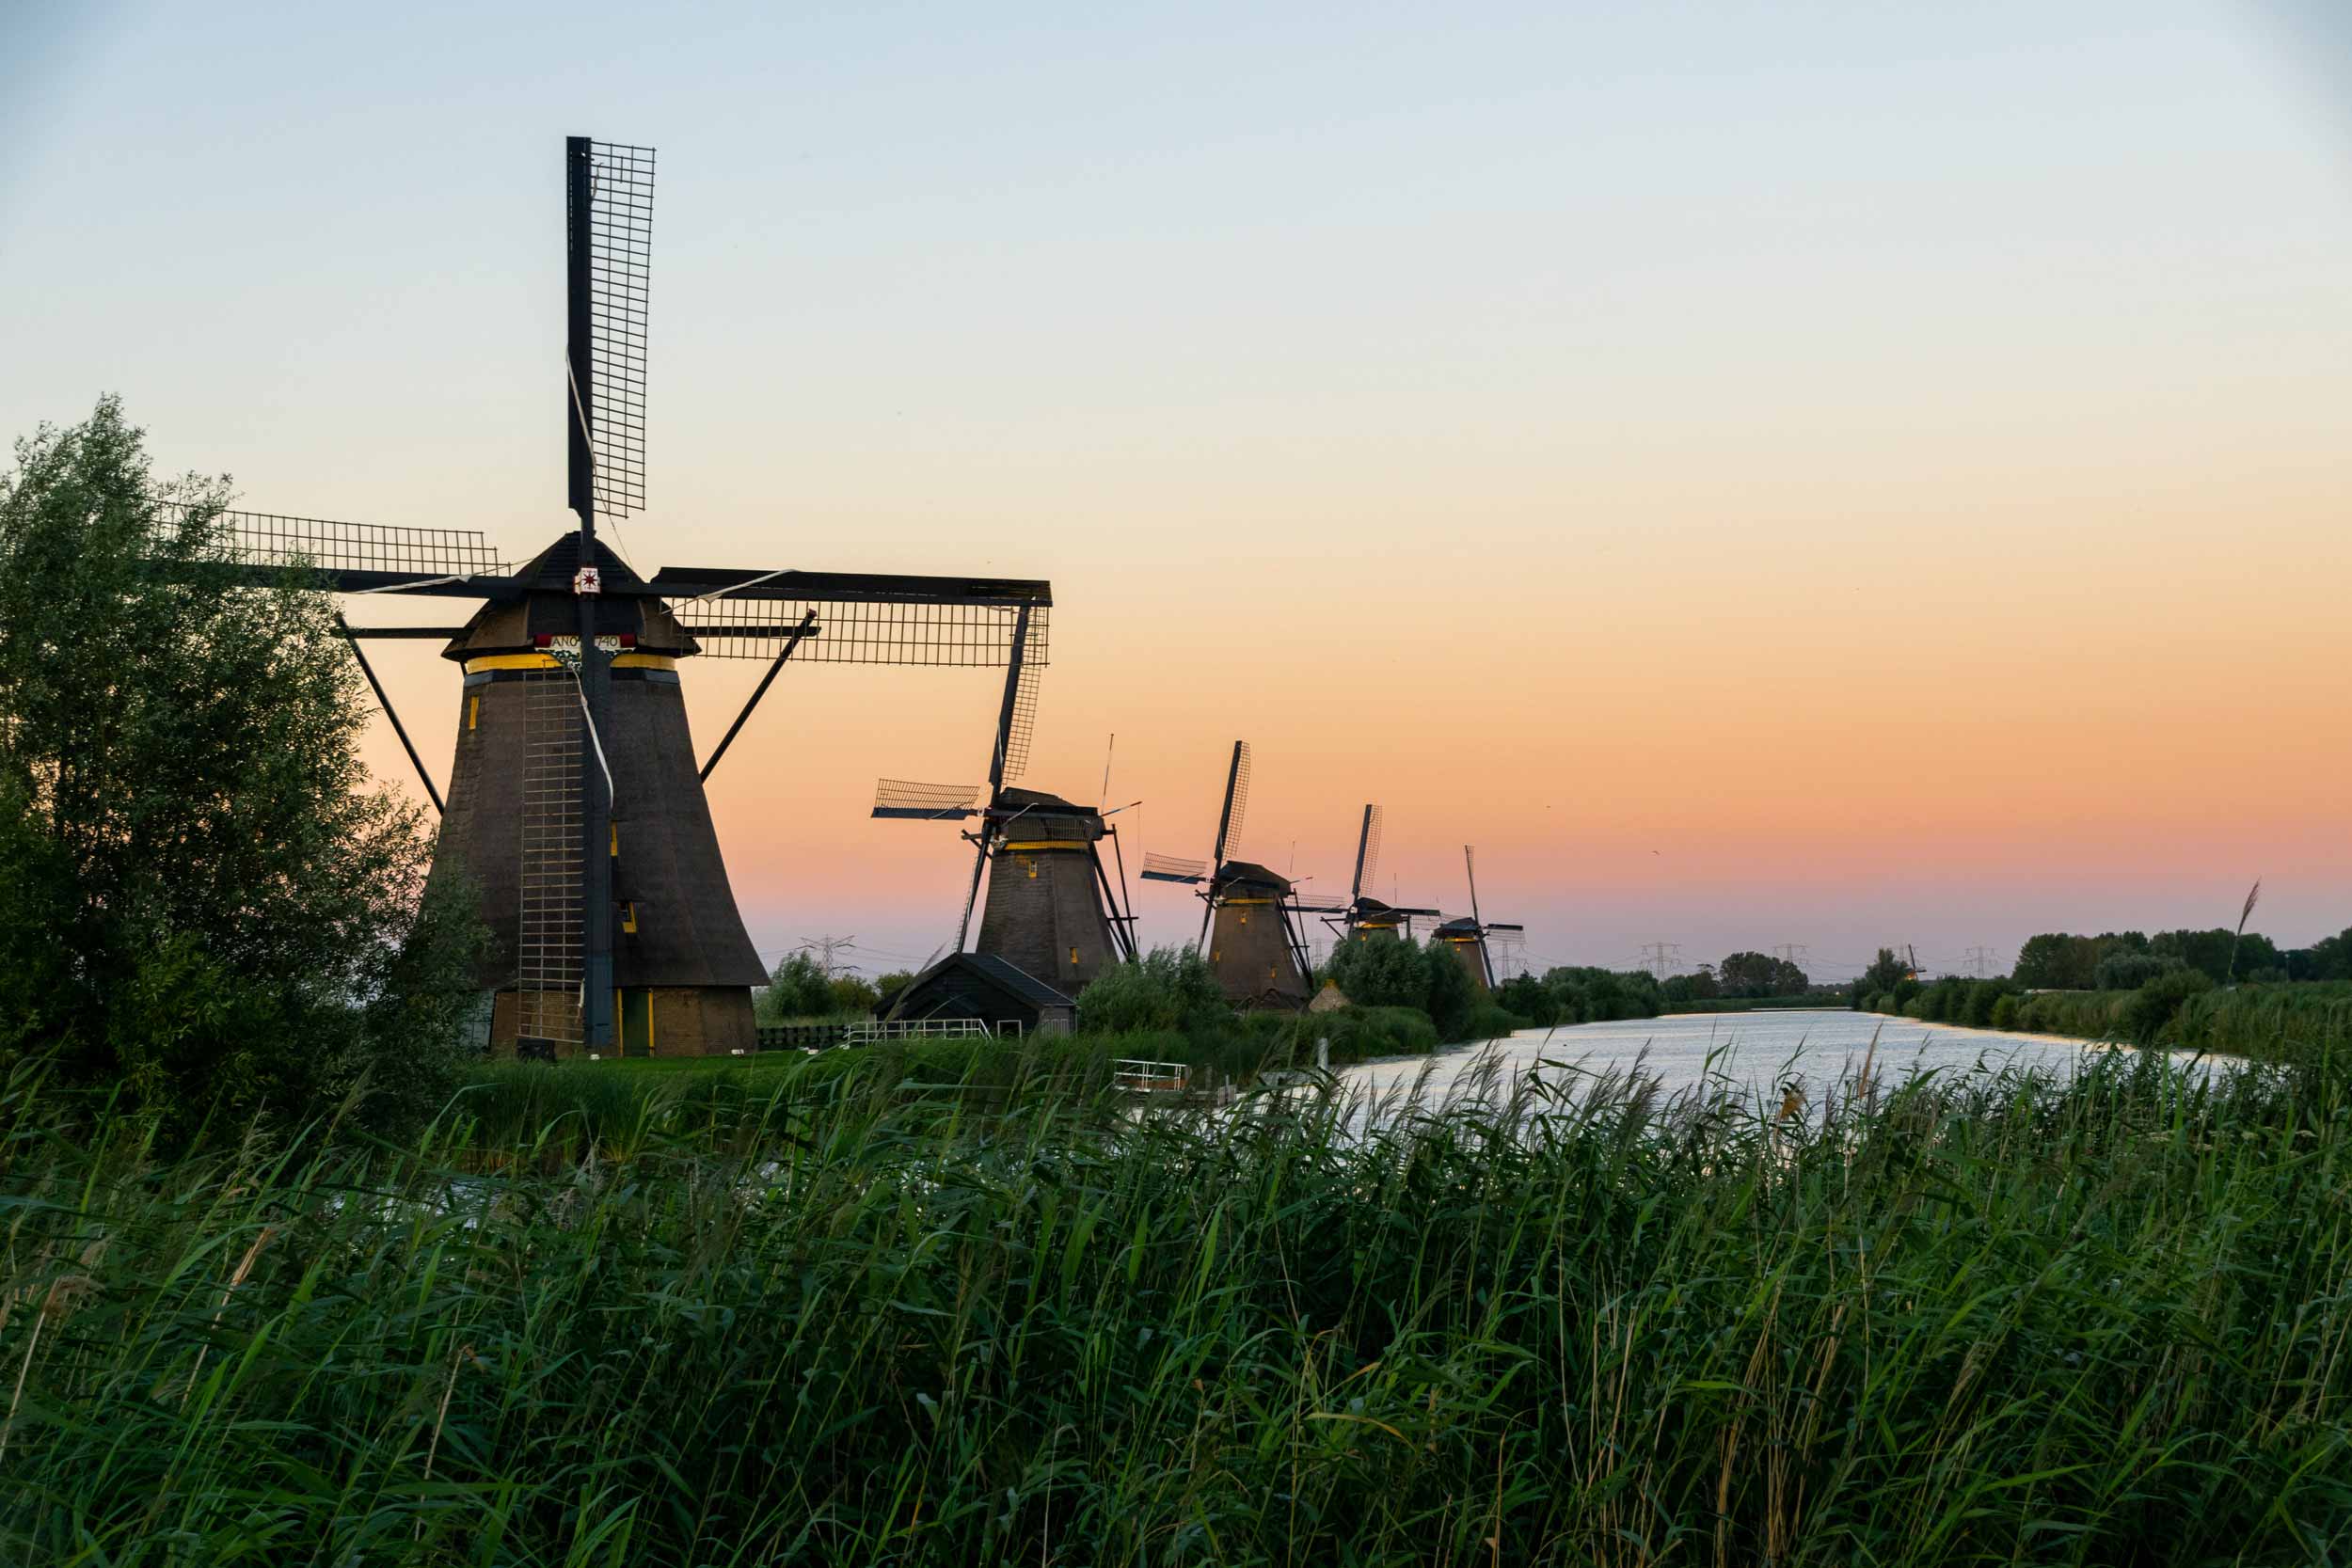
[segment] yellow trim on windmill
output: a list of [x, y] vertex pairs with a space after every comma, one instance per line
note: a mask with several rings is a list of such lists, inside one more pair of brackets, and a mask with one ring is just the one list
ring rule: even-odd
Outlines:
[[551, 655], [540, 653], [525, 653], [484, 656], [469, 659], [462, 665], [466, 674], [509, 670], [548, 670], [561, 668], [560, 662]]

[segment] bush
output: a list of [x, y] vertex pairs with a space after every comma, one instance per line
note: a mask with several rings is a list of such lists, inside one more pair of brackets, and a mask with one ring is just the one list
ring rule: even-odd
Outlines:
[[1980, 980], [1972, 983], [1963, 1000], [1962, 1015], [1959, 1021], [1966, 1027], [1990, 1027], [1999, 1003], [2009, 996], [2010, 987], [2006, 980]]
[[2005, 992], [1994, 999], [1990, 1016], [1990, 1025], [1996, 1030], [2010, 1030], [2018, 1027], [2021, 998], [2014, 994]]
[[2145, 983], [2133, 994], [2122, 1021], [2130, 1037], [2143, 1044], [2153, 1043], [2189, 997], [2214, 989], [2214, 979], [2201, 969], [2177, 968]]
[[1204, 1035], [1232, 1029], [1235, 1018], [1207, 960], [1192, 949], [1164, 946], [1153, 949], [1138, 962], [1116, 964], [1104, 969], [1077, 997], [1077, 1028], [1083, 1033], [1158, 1029]]
[[1480, 1001], [1471, 1007], [1468, 1016], [1466, 1038], [1472, 1041], [1482, 1041], [1500, 1038], [1533, 1026], [1530, 1021], [1491, 1001]]

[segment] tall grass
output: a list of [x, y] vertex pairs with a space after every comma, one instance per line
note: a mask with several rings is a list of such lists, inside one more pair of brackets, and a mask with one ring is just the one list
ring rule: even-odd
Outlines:
[[2352, 982], [2246, 985], [2162, 997], [2160, 980], [2137, 990], [2042, 992], [2020, 998], [2012, 1018], [2016, 1028], [2089, 1038], [2112, 1038], [2271, 1059], [2300, 1061], [2352, 1057]]
[[307, 1128], [165, 1165], [128, 1120], [59, 1135], [67, 1111], [25, 1070], [0, 1095], [7, 1287], [0, 1324], [0, 1559], [48, 1563], [1503, 1562], [2335, 1561], [2352, 1545], [2352, 1107], [2340, 1071], [2185, 1078], [2122, 1053], [2078, 1080], [1940, 1077], [1806, 1101], [1662, 1098], [1628, 1079], [1420, 1109], [1254, 1098], [1228, 1115], [1127, 1115], [1037, 1061], [985, 1064], [935, 1096], [881, 1092], [861, 1075], [784, 1071], [672, 1113], [617, 1161], [596, 1151], [548, 1169], [542, 1140], [459, 1111], [414, 1148], [357, 1147]]

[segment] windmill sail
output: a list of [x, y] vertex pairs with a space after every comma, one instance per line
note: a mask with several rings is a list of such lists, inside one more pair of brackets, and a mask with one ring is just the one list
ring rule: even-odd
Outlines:
[[[480, 531], [371, 524], [157, 501], [153, 540], [158, 560], [167, 564], [183, 548], [193, 546], [198, 559], [240, 569], [232, 574], [238, 580], [257, 585], [307, 578], [338, 593], [365, 594], [391, 591], [478, 597], [509, 578], [511, 571]], [[201, 538], [183, 538], [191, 530]]]
[[650, 148], [575, 137], [567, 140], [567, 198], [570, 332], [565, 421], [570, 443], [571, 506], [584, 516], [628, 517], [644, 506], [646, 348], [655, 151]]

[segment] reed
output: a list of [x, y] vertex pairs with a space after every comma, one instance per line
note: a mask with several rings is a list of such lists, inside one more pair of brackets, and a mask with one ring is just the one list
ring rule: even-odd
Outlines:
[[[598, 1109], [612, 1133], [549, 1165], [550, 1131], [456, 1106], [413, 1148], [336, 1141], [325, 1126], [258, 1131], [235, 1147], [159, 1164], [139, 1122], [66, 1105], [27, 1068], [0, 1093], [6, 1291], [0, 1309], [0, 1559], [48, 1563], [1503, 1562], [2335, 1561], [2352, 1543], [2352, 1104], [2343, 1075], [2265, 1068], [2203, 1079], [2121, 1052], [2072, 1083], [2013, 1074], [1856, 1084], [1822, 1098], [1663, 1097], [1627, 1075], [1551, 1088], [1487, 1080], [1445, 1104], [1260, 1096], [1220, 1115], [1123, 1113], [1068, 1064], [1015, 1053], [914, 1093], [923, 1070], [738, 1074], [727, 1093]], [[637, 1075], [667, 1095], [729, 1079]]]

